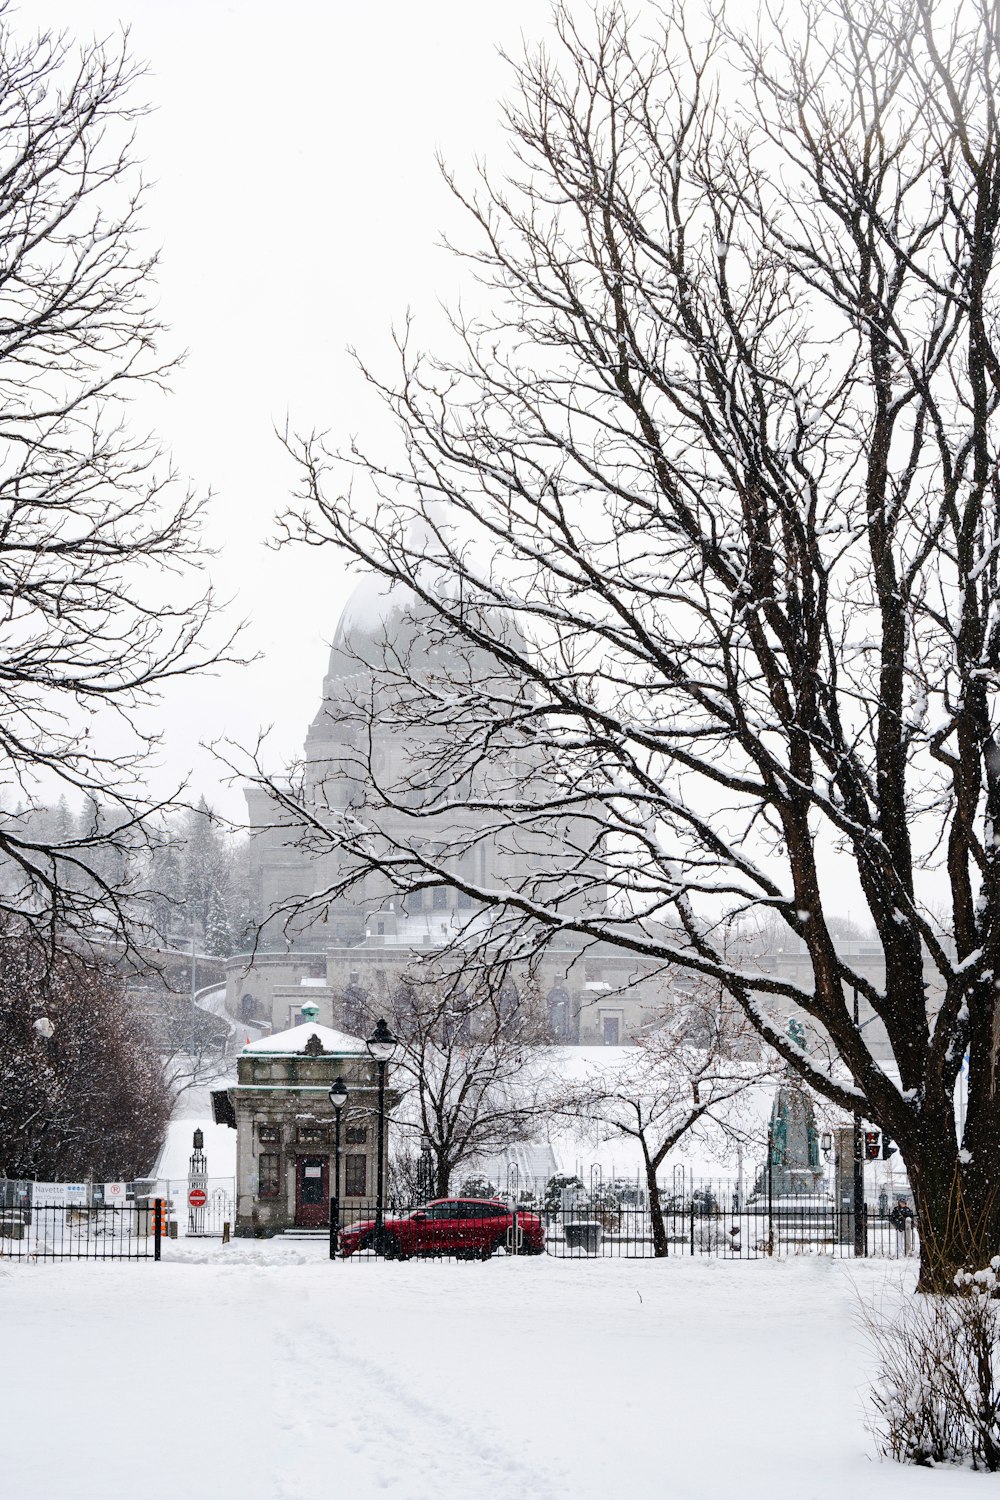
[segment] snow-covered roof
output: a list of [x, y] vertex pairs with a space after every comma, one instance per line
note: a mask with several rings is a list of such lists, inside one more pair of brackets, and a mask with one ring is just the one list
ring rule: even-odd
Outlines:
[[335, 1055], [346, 1056], [366, 1055], [368, 1049], [364, 1040], [312, 1021], [307, 1021], [285, 1031], [262, 1037], [246, 1044], [242, 1050], [244, 1054], [290, 1054], [303, 1053], [311, 1037], [316, 1035], [325, 1052]]

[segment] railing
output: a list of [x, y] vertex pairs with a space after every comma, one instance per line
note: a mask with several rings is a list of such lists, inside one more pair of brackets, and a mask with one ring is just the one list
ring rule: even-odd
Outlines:
[[[770, 1208], [765, 1202], [741, 1206], [684, 1204], [672, 1205], [662, 1212], [657, 1226], [648, 1207], [579, 1204], [550, 1211], [546, 1216], [546, 1251], [553, 1256], [712, 1256], [727, 1259], [755, 1259], [767, 1256], [820, 1255], [851, 1258], [855, 1253], [855, 1219], [852, 1211], [804, 1197], [800, 1202], [787, 1198]], [[866, 1210], [860, 1240], [869, 1256], [893, 1258], [915, 1253], [919, 1247], [912, 1227], [899, 1233], [887, 1216]]]
[[[690, 1202], [670, 1202], [655, 1221], [648, 1205], [585, 1201], [546, 1208], [531, 1203], [505, 1208], [484, 1204], [480, 1213], [466, 1203], [452, 1214], [443, 1214], [438, 1205], [387, 1210], [379, 1237], [374, 1203], [341, 1211], [339, 1236], [331, 1238], [331, 1250], [357, 1259], [486, 1258], [495, 1253], [544, 1253], [561, 1258], [707, 1256], [737, 1260], [804, 1255], [853, 1256], [856, 1250], [854, 1213], [816, 1195], [786, 1197], [770, 1205], [765, 1201], [722, 1201], [713, 1194], [699, 1194]], [[859, 1240], [870, 1257], [893, 1258], [914, 1254], [919, 1250], [912, 1222], [898, 1232], [888, 1215], [866, 1209]]]
[[162, 1239], [169, 1233], [168, 1207], [163, 1199], [154, 1199], [147, 1206], [95, 1207], [71, 1205], [28, 1205], [0, 1207], [0, 1261], [122, 1260], [160, 1260]]

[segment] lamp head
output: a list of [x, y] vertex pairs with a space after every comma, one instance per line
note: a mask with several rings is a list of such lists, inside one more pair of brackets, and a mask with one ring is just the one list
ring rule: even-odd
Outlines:
[[328, 1094], [332, 1107], [337, 1111], [341, 1110], [346, 1104], [349, 1096], [349, 1091], [342, 1077], [338, 1076], [331, 1085]]
[[396, 1039], [390, 1031], [384, 1018], [380, 1018], [377, 1022], [373, 1032], [366, 1044], [369, 1053], [376, 1062], [383, 1063], [388, 1063], [391, 1059], [395, 1050]]

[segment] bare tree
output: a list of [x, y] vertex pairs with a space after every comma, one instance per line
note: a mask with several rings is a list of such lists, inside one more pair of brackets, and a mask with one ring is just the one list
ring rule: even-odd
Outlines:
[[621, 1062], [611, 1068], [596, 1066], [561, 1091], [549, 1094], [546, 1105], [553, 1113], [595, 1125], [604, 1135], [633, 1139], [641, 1151], [648, 1194], [655, 1256], [667, 1256], [668, 1248], [657, 1173], [674, 1146], [691, 1133], [705, 1140], [720, 1134], [732, 1143], [748, 1138], [747, 1122], [740, 1117], [737, 1102], [768, 1077], [758, 1036], [735, 1016], [717, 986], [700, 982], [694, 994], [680, 995]]
[[[515, 65], [517, 93], [506, 111], [514, 164], [505, 179], [483, 172], [472, 194], [449, 179], [478, 236], [466, 255], [490, 296], [480, 319], [455, 317], [456, 352], [431, 358], [400, 337], [401, 376], [374, 384], [399, 420], [405, 445], [398, 464], [347, 453], [359, 482], [342, 492], [322, 440], [300, 443], [304, 501], [289, 528], [316, 545], [328, 540], [406, 595], [440, 640], [459, 639], [469, 670], [447, 685], [422, 661], [386, 658], [379, 701], [424, 767], [407, 789], [367, 768], [365, 800], [321, 821], [341, 863], [327, 900], [373, 869], [398, 889], [446, 878], [493, 915], [490, 939], [500, 954], [570, 932], [721, 980], [765, 1039], [822, 1095], [875, 1120], [899, 1142], [917, 1199], [923, 1288], [950, 1288], [956, 1266], [983, 1266], [1000, 1248], [1000, 980], [1000, 746], [996, 736], [1000, 654], [1000, 467], [996, 271], [1000, 226], [1000, 14], [994, 0], [965, 0], [946, 14], [930, 0], [806, 0], [744, 34], [711, 17], [690, 28], [679, 0], [631, 21], [615, 2], [584, 26], [560, 8], [555, 45]], [[546, 876], [504, 888], [476, 877], [456, 841], [442, 850], [390, 832], [389, 810], [406, 805], [411, 825], [436, 816], [444, 799], [476, 821], [476, 838], [535, 832], [553, 849]], [[776, 919], [805, 947], [812, 975], [805, 984], [732, 960], [719, 940], [726, 919]], [[835, 944], [828, 922], [845, 875], [858, 886], [885, 960], [884, 987]], [[787, 1013], [802, 1013], [836, 1059], [802, 1055], [784, 1035]], [[893, 1065], [884, 1067], [852, 1013], [852, 989], [885, 1029]], [[948, 891], [948, 931], [928, 914], [926, 870]], [[957, 1138], [953, 1093], [964, 1056], [970, 1081], [963, 1137]]]
[[399, 1041], [392, 1080], [402, 1097], [393, 1128], [409, 1134], [411, 1147], [425, 1137], [432, 1157], [436, 1196], [447, 1196], [455, 1169], [471, 1159], [504, 1150], [508, 1145], [526, 1140], [536, 1128], [537, 1048], [545, 1032], [530, 998], [519, 997], [509, 980], [467, 990], [456, 979], [426, 974], [399, 983], [387, 1001], [366, 997], [366, 1025], [384, 1014]]
[[[163, 386], [171, 367], [156, 352], [162, 329], [152, 308], [156, 256], [148, 247], [142, 223], [144, 189], [132, 137], [143, 108], [135, 93], [141, 71], [128, 56], [126, 40], [81, 46], [48, 31], [19, 40], [7, 6], [0, 5], [0, 613], [0, 910], [28, 922], [52, 944], [58, 931], [120, 938], [126, 929], [130, 879], [122, 869], [142, 840], [150, 808], [141, 777], [156, 739], [139, 718], [167, 681], [224, 658], [229, 646], [200, 646], [213, 607], [211, 591], [187, 575], [198, 569], [201, 501], [178, 484], [160, 449], [130, 424], [126, 405], [142, 386]], [[63, 794], [90, 801], [96, 815], [62, 837], [33, 824], [32, 809]]]

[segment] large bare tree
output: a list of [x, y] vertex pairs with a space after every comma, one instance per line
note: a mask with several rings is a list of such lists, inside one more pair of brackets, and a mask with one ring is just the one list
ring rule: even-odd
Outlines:
[[[163, 385], [171, 366], [156, 350], [162, 330], [155, 311], [155, 256], [142, 223], [144, 187], [132, 140], [143, 106], [126, 39], [80, 46], [49, 32], [19, 36], [18, 18], [0, 4], [0, 698], [0, 908], [54, 943], [56, 933], [120, 938], [125, 930], [129, 877], [123, 873], [143, 836], [150, 808], [142, 782], [157, 736], [142, 716], [164, 684], [225, 654], [202, 643], [213, 597], [194, 573], [199, 567], [200, 500], [177, 482], [160, 448], [136, 426], [128, 405], [142, 387]], [[41, 827], [35, 811], [62, 795], [95, 811], [72, 831]]]
[[[302, 442], [303, 502], [289, 526], [376, 571], [426, 624], [421, 660], [386, 656], [380, 702], [425, 768], [406, 789], [364, 764], [364, 800], [317, 820], [342, 860], [328, 899], [374, 868], [398, 889], [442, 879], [487, 911], [497, 952], [571, 933], [719, 979], [770, 1044], [822, 1095], [881, 1124], [900, 1144], [915, 1192], [922, 1243], [921, 1286], [948, 1287], [958, 1265], [980, 1265], [1000, 1249], [1000, 746], [996, 736], [1000, 654], [997, 260], [1000, 225], [1000, 10], [994, 0], [804, 0], [742, 33], [671, 0], [631, 21], [616, 2], [580, 26], [567, 6], [557, 12], [553, 45], [519, 62], [507, 120], [514, 162], [467, 191], [449, 178], [476, 233], [464, 256], [487, 289], [481, 315], [455, 316], [452, 352], [419, 354], [407, 329], [395, 380], [370, 378], [398, 419], [404, 441], [398, 461], [346, 452], [354, 484], [323, 441]], [[443, 803], [474, 818], [477, 838], [543, 834], [553, 852], [544, 870], [509, 888], [478, 878], [461, 845], [388, 836], [387, 808], [406, 807], [411, 821], [439, 819]], [[828, 920], [844, 876], [860, 894], [886, 963], [883, 985], [837, 947]], [[760, 970], [721, 936], [775, 918], [809, 955], [808, 982]], [[444, 681], [425, 649], [433, 638], [463, 641], [462, 669]], [[893, 1065], [885, 1066], [853, 1014], [852, 990], [882, 1024]], [[803, 1055], [785, 1035], [787, 1014], [802, 1013], [826, 1045]], [[966, 1055], [969, 1103], [959, 1140], [952, 1095]], [[944, 931], [929, 909], [947, 893]]]

